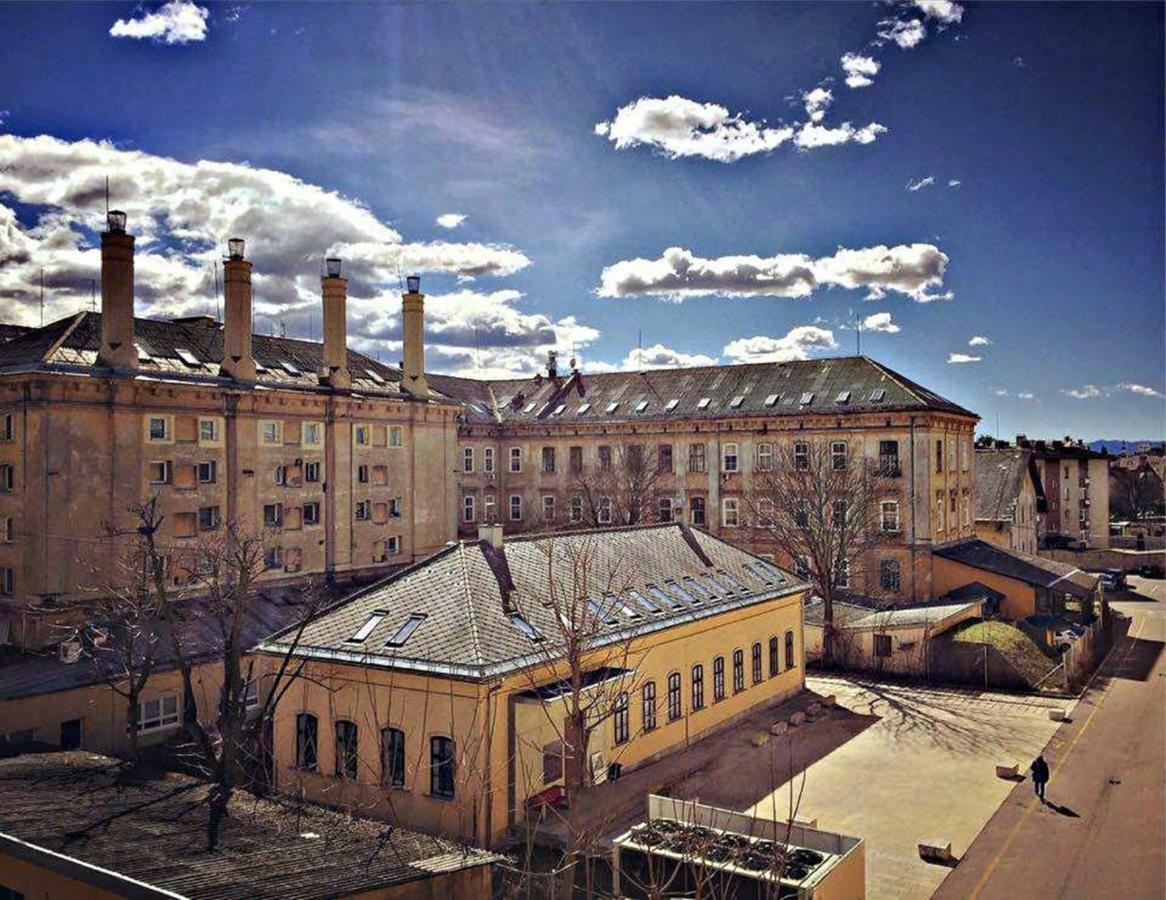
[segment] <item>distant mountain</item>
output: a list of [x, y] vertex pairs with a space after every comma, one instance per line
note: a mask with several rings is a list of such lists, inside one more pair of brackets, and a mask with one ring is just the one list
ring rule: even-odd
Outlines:
[[1163, 447], [1163, 441], [1153, 441], [1109, 439], [1098, 439], [1089, 443], [1089, 448], [1095, 451], [1099, 452], [1103, 451], [1112, 454], [1120, 454], [1123, 450], [1123, 446], [1131, 451], [1139, 444], [1144, 443], [1148, 443], [1153, 447]]

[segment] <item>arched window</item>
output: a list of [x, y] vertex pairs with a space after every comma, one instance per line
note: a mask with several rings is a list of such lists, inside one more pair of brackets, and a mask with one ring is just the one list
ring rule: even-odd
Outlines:
[[657, 726], [656, 689], [655, 681], [647, 681], [642, 688], [642, 708], [643, 732], [653, 731]]
[[744, 671], [743, 650], [737, 648], [733, 653], [733, 687], [735, 694], [744, 690]]
[[355, 723], [339, 719], [335, 724], [336, 739], [335, 744], [335, 776], [344, 778], [356, 779], [358, 770], [358, 728]]
[[723, 656], [716, 656], [713, 662], [713, 696], [714, 702], [723, 700], [725, 696], [725, 662]]
[[625, 691], [616, 696], [613, 715], [614, 739], [614, 744], [622, 744], [628, 742], [630, 735], [630, 723], [628, 695]]
[[309, 713], [301, 713], [296, 715], [296, 767], [305, 770], [315, 771], [317, 767], [318, 729], [317, 717]]
[[780, 672], [779, 639], [775, 636], [771, 636], [768, 643], [769, 659], [769, 677], [776, 677]]
[[405, 733], [397, 728], [384, 728], [381, 732], [381, 748], [382, 784], [394, 787], [405, 787]]
[[794, 653], [794, 634], [792, 630], [787, 630], [784, 637], [785, 647], [785, 661], [787, 670], [797, 667]]
[[433, 736], [431, 740], [431, 782], [430, 793], [435, 796], [450, 799], [455, 796], [455, 773], [456, 769], [455, 752], [455, 744], [452, 738], [441, 736]]
[[691, 705], [693, 710], [701, 710], [704, 706], [704, 684], [703, 665], [697, 664], [692, 667], [691, 674], [692, 681], [691, 686], [692, 694]]
[[673, 672], [668, 677], [668, 690], [667, 697], [668, 717], [669, 721], [675, 721], [681, 717], [681, 677], [679, 672]]
[[760, 642], [756, 642], [752, 645], [751, 652], [751, 657], [752, 679], [754, 684], [760, 683], [763, 679], [762, 658], [762, 646]]

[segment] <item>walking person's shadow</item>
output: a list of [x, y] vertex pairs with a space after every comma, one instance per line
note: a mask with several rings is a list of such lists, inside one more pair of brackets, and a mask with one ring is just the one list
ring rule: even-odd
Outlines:
[[1079, 814], [1067, 806], [1057, 804], [1042, 798], [1041, 801], [1044, 806], [1057, 813], [1064, 816], [1074, 818], [1080, 818]]

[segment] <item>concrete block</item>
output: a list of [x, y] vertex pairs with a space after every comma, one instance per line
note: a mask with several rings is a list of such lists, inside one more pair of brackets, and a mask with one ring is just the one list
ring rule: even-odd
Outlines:
[[816, 829], [818, 828], [818, 821], [816, 818], [810, 819], [801, 819], [795, 818], [790, 820], [792, 825]]
[[918, 855], [925, 861], [949, 864], [955, 861], [950, 842], [931, 841], [918, 843]]
[[789, 724], [785, 721], [781, 721], [772, 724], [769, 729], [770, 734], [778, 736], [785, 734], [788, 730]]
[[996, 764], [996, 777], [1004, 779], [1015, 779], [1019, 774], [1019, 764]]
[[837, 703], [836, 695], [832, 694], [822, 697], [821, 705], [826, 708], [833, 708]]
[[768, 743], [770, 739], [770, 735], [765, 732], [755, 732], [750, 739], [751, 744], [756, 747], [761, 747]]
[[790, 727], [797, 727], [803, 724], [806, 720], [806, 716], [804, 712], [799, 711], [792, 713], [788, 720]]
[[1063, 708], [1051, 708], [1048, 713], [1049, 719], [1053, 721], [1064, 721], [1066, 718], [1066, 710]]
[[809, 704], [806, 709], [807, 716], [812, 718], [816, 717], [822, 713], [822, 704], [816, 701]]

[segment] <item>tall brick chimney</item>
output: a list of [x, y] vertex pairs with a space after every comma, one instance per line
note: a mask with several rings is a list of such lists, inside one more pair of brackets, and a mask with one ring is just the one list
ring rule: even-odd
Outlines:
[[347, 367], [346, 326], [346, 279], [341, 276], [341, 259], [329, 258], [325, 261], [327, 274], [321, 279], [323, 299], [323, 367], [322, 380], [336, 388], [348, 388], [351, 384], [351, 377]]
[[429, 391], [424, 372], [424, 295], [419, 292], [420, 277], [415, 275], [407, 278], [408, 292], [403, 295], [403, 368], [402, 389], [415, 396], [428, 397]]
[[101, 345], [98, 355], [98, 364], [118, 370], [133, 370], [139, 362], [134, 340], [134, 237], [126, 232], [126, 213], [112, 209], [107, 214], [107, 229], [101, 234], [101, 249], [102, 259], [101, 280], [102, 294]]
[[256, 367], [252, 352], [252, 311], [251, 264], [244, 256], [244, 240], [232, 237], [228, 242], [228, 259], [224, 262], [225, 318], [223, 346], [222, 373], [240, 381], [254, 381], [256, 377]]

